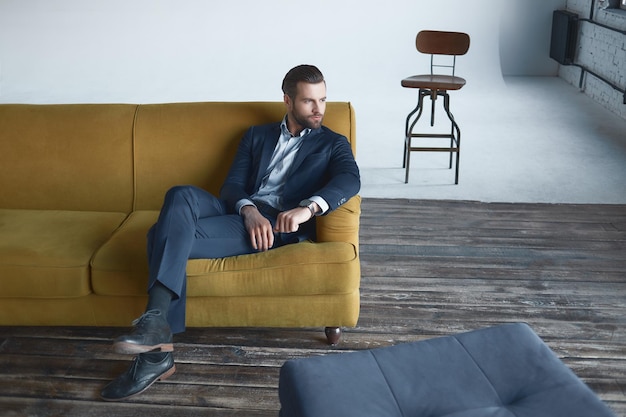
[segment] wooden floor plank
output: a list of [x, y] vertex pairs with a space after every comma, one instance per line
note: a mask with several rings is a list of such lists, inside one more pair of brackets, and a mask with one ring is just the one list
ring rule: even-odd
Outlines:
[[342, 353], [434, 338], [509, 322], [527, 322], [558, 356], [621, 417], [626, 415], [626, 205], [517, 204], [395, 199], [363, 199], [360, 242], [361, 266], [361, 314], [356, 328], [345, 329], [339, 346], [327, 346], [322, 328], [284, 329], [191, 328], [175, 337], [177, 372], [165, 381], [158, 382], [145, 393], [126, 402], [108, 403], [97, 398], [101, 388], [130, 364], [130, 358], [111, 352], [111, 342], [124, 329], [101, 327], [0, 327], [0, 416], [168, 416], [207, 415], [219, 417], [244, 416], [276, 416], [280, 406], [277, 391], [280, 366], [288, 359]]

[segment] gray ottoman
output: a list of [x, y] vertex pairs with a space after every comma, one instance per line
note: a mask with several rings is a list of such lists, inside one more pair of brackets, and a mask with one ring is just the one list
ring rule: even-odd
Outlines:
[[497, 326], [456, 335], [376, 349], [286, 361], [281, 368], [279, 390], [281, 406], [280, 417], [529, 417], [615, 417], [614, 413], [567, 367], [558, 358], [526, 324], [517, 323]]

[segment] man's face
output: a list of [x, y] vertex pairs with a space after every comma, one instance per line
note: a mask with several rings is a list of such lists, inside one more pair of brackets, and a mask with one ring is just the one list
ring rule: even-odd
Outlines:
[[297, 96], [292, 100], [289, 96], [285, 95], [284, 99], [287, 106], [288, 116], [288, 128], [293, 133], [298, 133], [307, 127], [313, 129], [321, 127], [326, 105], [326, 87], [325, 82], [314, 84], [303, 82], [297, 84]]

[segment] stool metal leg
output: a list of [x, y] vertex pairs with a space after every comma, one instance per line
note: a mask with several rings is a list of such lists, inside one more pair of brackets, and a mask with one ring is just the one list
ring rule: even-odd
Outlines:
[[[420, 89], [418, 95], [418, 100], [415, 108], [407, 115], [405, 125], [405, 138], [403, 158], [403, 168], [405, 168], [407, 163], [409, 152], [410, 154], [411, 140], [410, 134], [415, 124], [420, 118], [422, 114], [423, 108], [423, 104], [424, 90]], [[411, 118], [417, 113], [414, 120], [411, 124]]]
[[[405, 183], [408, 183], [409, 176], [410, 154], [412, 151], [433, 152], [449, 152], [449, 169], [452, 169], [452, 163], [453, 153], [456, 153], [455, 182], [458, 185], [460, 148], [460, 129], [453, 116], [450, 110], [450, 98], [447, 91], [441, 91], [424, 89], [420, 89], [419, 92], [417, 105], [407, 116], [405, 124], [405, 136], [403, 166], [405, 169]], [[430, 96], [432, 104], [430, 125], [434, 126], [435, 101], [437, 96], [442, 96], [444, 100], [443, 106], [447, 116], [451, 123], [451, 127], [450, 134], [437, 134], [415, 133], [413, 131], [422, 114], [423, 108], [423, 101], [425, 96]], [[450, 143], [449, 147], [417, 147], [412, 146], [412, 138], [450, 138]]]
[[458, 184], [459, 170], [460, 150], [460, 146], [461, 134], [460, 129], [453, 116], [449, 109], [450, 100], [448, 92], [444, 92], [444, 108], [451, 122], [452, 126], [450, 138], [451, 139], [450, 146], [450, 157], [449, 168], [452, 169], [452, 161], [453, 153], [456, 153], [455, 180], [455, 184]]

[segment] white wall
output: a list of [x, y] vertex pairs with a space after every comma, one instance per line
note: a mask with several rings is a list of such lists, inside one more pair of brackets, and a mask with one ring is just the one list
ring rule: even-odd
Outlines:
[[516, 76], [522, 75], [553, 76], [558, 75], [559, 64], [549, 57], [553, 10], [565, 9], [566, 0], [507, 0], [507, 7], [501, 18], [500, 47], [500, 55], [502, 74]]
[[[109, 0], [103, 1], [67, 0], [0, 0], [0, 102], [52, 103], [109, 102], [144, 103], [186, 101], [235, 101], [282, 100], [280, 84], [286, 71], [297, 64], [311, 63], [319, 66], [327, 78], [329, 100], [352, 101], [357, 111], [359, 162], [362, 166], [398, 166], [401, 152], [404, 117], [414, 104], [415, 92], [400, 87], [400, 79], [426, 69], [427, 59], [417, 55], [414, 45], [415, 34], [421, 29], [456, 30], [468, 32], [472, 39], [469, 53], [460, 59], [458, 73], [469, 80], [463, 93], [468, 101], [472, 94], [490, 93], [503, 86], [499, 58], [500, 17], [516, 0], [396, 0], [385, 2], [358, 0], [319, 0], [315, 2], [292, 0]], [[547, 0], [532, 0], [542, 4]]]

